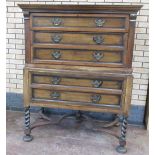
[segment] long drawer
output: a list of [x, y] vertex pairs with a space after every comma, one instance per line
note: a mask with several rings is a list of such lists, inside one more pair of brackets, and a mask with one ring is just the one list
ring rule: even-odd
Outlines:
[[63, 64], [78, 65], [97, 66], [102, 66], [123, 67], [125, 64], [126, 66], [124, 58], [125, 52], [122, 50], [115, 51], [114, 49], [113, 51], [107, 50], [89, 50], [71, 49], [52, 48], [39, 48], [36, 47], [32, 48], [32, 58], [31, 58], [33, 63], [55, 64]]
[[93, 33], [71, 33], [67, 32], [61, 33], [63, 32], [58, 32], [52, 33], [54, 32], [38, 31], [34, 31], [33, 34], [33, 43], [38, 43], [55, 44], [63, 44], [80, 45], [105, 45], [120, 46], [124, 46], [127, 42], [127, 38], [126, 40], [127, 34], [121, 33], [112, 33], [114, 34], [108, 33], [99, 33], [101, 34]]
[[94, 104], [98, 106], [107, 105], [120, 105], [121, 95], [112, 95], [114, 94], [109, 95], [102, 93], [103, 94], [91, 93], [87, 93], [71, 91], [66, 90], [62, 91], [58, 90], [57, 91], [52, 89], [53, 90], [41, 89], [43, 88], [38, 89], [38, 88], [36, 89], [32, 89], [32, 101], [35, 100], [47, 100], [53, 102], [56, 100], [59, 101], [66, 101], [73, 102], [79, 104], [81, 104], [86, 105], [84, 104], [90, 105]]
[[118, 89], [122, 90], [123, 84], [123, 78], [113, 79], [113, 77], [101, 77], [103, 78], [95, 77], [97, 78], [85, 77], [85, 78], [80, 76], [80, 75], [75, 77], [73, 74], [73, 76], [69, 75], [61, 75], [61, 73], [53, 74], [48, 73], [44, 74], [34, 73], [32, 75], [32, 83], [37, 84], [42, 84], [55, 85], [72, 86], [81, 87], [98, 88], [116, 89]]
[[108, 29], [112, 31], [113, 31], [113, 29], [120, 31], [123, 30], [128, 29], [129, 22], [128, 15], [117, 15], [119, 14], [114, 15], [106, 14], [102, 15], [98, 14], [49, 14], [46, 13], [42, 14], [36, 13], [38, 14], [33, 13], [32, 15], [31, 13], [31, 28], [36, 28], [36, 29], [40, 27], [40, 29], [45, 28], [45, 29], [49, 28], [57, 30], [69, 30], [74, 31], [78, 30], [82, 31], [86, 29], [84, 28], [87, 28], [87, 30], [92, 30], [94, 27], [96, 30], [96, 27], [98, 31]]

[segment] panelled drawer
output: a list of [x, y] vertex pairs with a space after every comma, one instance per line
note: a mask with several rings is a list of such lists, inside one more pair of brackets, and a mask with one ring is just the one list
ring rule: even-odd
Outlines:
[[123, 56], [124, 52], [120, 50], [121, 51], [112, 51], [104, 50], [106, 51], [96, 50], [81, 50], [65, 49], [61, 49], [43, 48], [33, 48], [32, 50], [33, 54], [32, 57], [33, 55], [32, 61], [36, 63], [56, 63], [58, 64], [63, 62], [64, 63], [70, 63], [74, 65], [77, 64], [82, 65], [83, 63], [89, 65], [93, 65], [93, 63], [95, 63], [94, 65], [101, 65], [101, 66], [105, 64], [114, 65], [119, 65], [123, 64]]
[[56, 100], [63, 101], [67, 101], [77, 103], [77, 104], [81, 102], [81, 104], [85, 105], [86, 104], [104, 105], [120, 105], [121, 95], [109, 95], [102, 93], [103, 94], [89, 93], [73, 92], [75, 91], [70, 92], [66, 90], [67, 91], [56, 91], [52, 90], [38, 89], [32, 89], [32, 100], [49, 100], [53, 101]]
[[121, 78], [116, 80], [111, 77], [107, 78], [91, 78], [89, 77], [85, 78], [78, 76], [80, 77], [72, 77], [65, 75], [67, 76], [63, 76], [58, 74], [55, 75], [51, 74], [46, 75], [35, 73], [33, 74], [32, 75], [32, 83], [39, 84], [59, 85], [68, 86], [86, 87], [95, 88], [101, 88], [116, 89], [120, 89], [121, 91], [123, 84], [123, 79]]
[[96, 33], [91, 34], [87, 33], [83, 34], [84, 33], [70, 33], [64, 32], [66, 33], [56, 32], [58, 33], [46, 32], [34, 31], [33, 34], [33, 43], [40, 43], [57, 44], [64, 44], [81, 45], [106, 45], [121, 46], [125, 45], [127, 40], [126, 41], [127, 34], [121, 33], [114, 33], [112, 34], [106, 33], [94, 34]]
[[[45, 14], [47, 13], [42, 14], [36, 13], [38, 14], [33, 13], [31, 16], [31, 27], [33, 28], [37, 27], [54, 28], [58, 28], [56, 29], [63, 28], [68, 30], [70, 30], [66, 28], [70, 28], [73, 30], [81, 29], [81, 31], [85, 28], [89, 29], [90, 28], [98, 28], [102, 29], [107, 28], [120, 29], [118, 30], [124, 29], [128, 29], [129, 22], [128, 15], [117, 15], [119, 14], [114, 15], [106, 14], [102, 15], [98, 14], [59, 14]], [[77, 29], [74, 29], [75, 28]]]

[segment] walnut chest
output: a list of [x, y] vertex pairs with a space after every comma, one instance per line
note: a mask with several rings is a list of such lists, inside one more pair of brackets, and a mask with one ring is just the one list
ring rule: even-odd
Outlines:
[[19, 5], [22, 9], [24, 14], [25, 32], [25, 46], [26, 52], [25, 56], [24, 81], [24, 96], [25, 118], [25, 141], [30, 141], [32, 138], [30, 134], [30, 106], [71, 109], [74, 110], [100, 112], [107, 112], [122, 115], [123, 119], [119, 144], [117, 151], [122, 153], [126, 152], [125, 144], [126, 144], [125, 136], [126, 132], [127, 118], [131, 101], [132, 79], [132, 57], [134, 41], [135, 22], [137, 14], [137, 11], [142, 7], [137, 5], [135, 6], [94, 6], [84, 5], [80, 6], [73, 5], [69, 6], [65, 5], [58, 5], [54, 6], [50, 5], [30, 5], [23, 4]]

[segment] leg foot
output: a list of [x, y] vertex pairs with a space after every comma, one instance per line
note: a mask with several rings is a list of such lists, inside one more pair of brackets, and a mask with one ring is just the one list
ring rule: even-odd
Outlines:
[[122, 146], [120, 146], [120, 145], [116, 147], [116, 151], [119, 153], [126, 153], [127, 151], [126, 147]]
[[24, 143], [25, 142], [29, 142], [33, 140], [33, 136], [29, 135], [24, 135], [23, 138]]

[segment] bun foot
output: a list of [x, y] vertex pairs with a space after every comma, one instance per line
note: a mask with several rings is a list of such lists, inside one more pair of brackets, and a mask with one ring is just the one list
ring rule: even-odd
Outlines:
[[126, 147], [120, 146], [119, 145], [116, 149], [116, 150], [118, 153], [122, 153], [123, 154], [127, 152], [127, 151]]
[[29, 135], [25, 135], [24, 137], [23, 135], [23, 141], [25, 142], [29, 142], [33, 140], [33, 136]]

